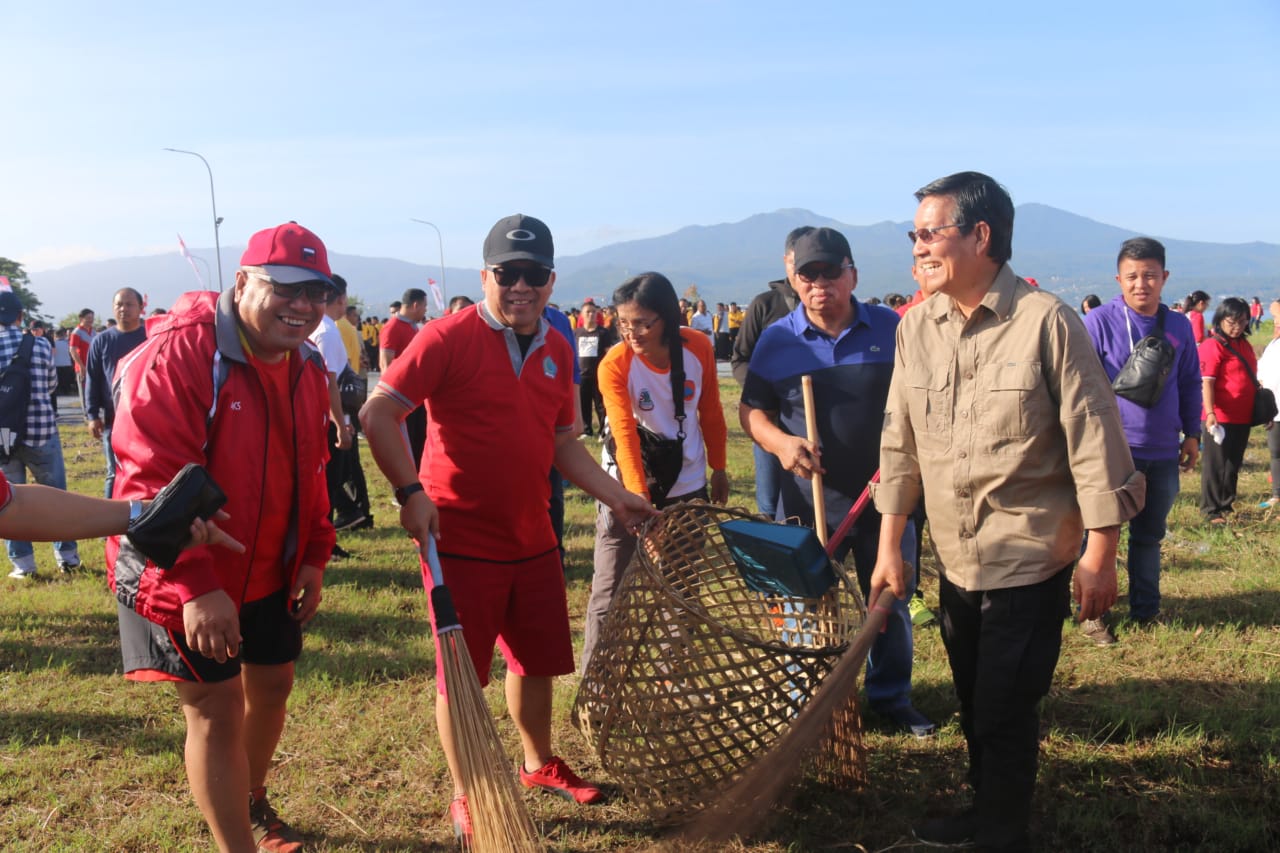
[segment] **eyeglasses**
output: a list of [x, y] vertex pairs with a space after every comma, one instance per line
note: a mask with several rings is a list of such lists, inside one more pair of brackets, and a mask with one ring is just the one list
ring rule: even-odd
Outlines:
[[333, 290], [332, 286], [320, 281], [314, 281], [289, 284], [279, 282], [264, 274], [256, 273], [248, 273], [251, 277], [266, 281], [271, 287], [275, 295], [291, 302], [303, 295], [310, 303], [317, 304], [327, 303], [329, 296]]
[[508, 288], [515, 286], [522, 277], [531, 288], [540, 288], [547, 285], [553, 271], [543, 266], [524, 268], [507, 268], [499, 266], [489, 268], [500, 286]]
[[659, 316], [649, 320], [624, 321], [620, 320], [616, 324], [620, 333], [627, 334], [638, 332], [647, 332], [662, 320]]
[[939, 232], [951, 228], [961, 228], [966, 227], [965, 223], [954, 223], [934, 228], [923, 228], [906, 232], [909, 240], [913, 245], [918, 241], [929, 245], [939, 239]]
[[854, 265], [852, 263], [833, 266], [829, 266], [815, 270], [811, 267], [805, 268], [810, 271], [800, 270], [796, 270], [796, 276], [801, 280], [810, 284], [817, 282], [819, 278], [823, 278], [829, 281], [833, 281], [841, 277], [845, 269], [853, 269]]

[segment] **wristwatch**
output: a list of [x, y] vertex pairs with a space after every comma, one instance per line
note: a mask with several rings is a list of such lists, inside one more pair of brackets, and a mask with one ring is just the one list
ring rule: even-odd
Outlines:
[[141, 501], [137, 500], [131, 500], [129, 503], [129, 515], [128, 520], [130, 527], [139, 517], [143, 510], [143, 505]]
[[394, 488], [394, 496], [397, 502], [401, 507], [405, 506], [411, 496], [416, 493], [425, 491], [423, 486], [419, 481], [415, 481], [410, 484], [400, 487]]

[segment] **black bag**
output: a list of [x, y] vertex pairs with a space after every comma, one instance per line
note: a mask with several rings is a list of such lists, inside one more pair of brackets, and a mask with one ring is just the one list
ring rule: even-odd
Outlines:
[[188, 462], [166, 487], [162, 488], [144, 511], [128, 527], [127, 538], [136, 549], [162, 569], [172, 568], [190, 535], [189, 528], [196, 517], [206, 520], [211, 519], [226, 502], [226, 496], [204, 467]]
[[336, 379], [339, 389], [341, 406], [344, 413], [356, 418], [367, 397], [368, 386], [367, 379], [361, 376], [346, 365]]
[[1167, 309], [1162, 304], [1158, 310], [1156, 326], [1152, 334], [1145, 336], [1135, 343], [1129, 357], [1113, 381], [1112, 387], [1116, 395], [1145, 408], [1151, 408], [1160, 399], [1176, 358], [1176, 351], [1164, 336], [1164, 325]]
[[1251, 425], [1255, 426], [1268, 424], [1273, 421], [1280, 412], [1274, 393], [1269, 389], [1259, 385], [1256, 389], [1253, 406]]
[[28, 332], [23, 334], [21, 343], [14, 357], [0, 374], [0, 459], [7, 459], [13, 448], [22, 442], [26, 434], [28, 408], [31, 398], [31, 366], [35, 337]]
[[1250, 425], [1255, 426], [1265, 425], [1273, 421], [1280, 412], [1274, 393], [1260, 384], [1255, 373], [1248, 363], [1230, 344], [1224, 337], [1217, 338], [1224, 348], [1239, 360], [1254, 383], [1255, 389]]
[[[663, 437], [637, 422], [636, 428], [640, 442], [642, 462], [646, 478], [646, 486], [653, 504], [658, 507], [665, 502], [678, 479], [684, 463], [683, 444], [685, 437], [684, 387], [685, 377], [683, 365], [683, 340], [671, 354], [671, 367], [670, 372], [675, 414], [678, 425], [678, 436], [673, 439]], [[603, 440], [609, 455], [616, 460], [616, 442], [610, 426], [606, 423]]]

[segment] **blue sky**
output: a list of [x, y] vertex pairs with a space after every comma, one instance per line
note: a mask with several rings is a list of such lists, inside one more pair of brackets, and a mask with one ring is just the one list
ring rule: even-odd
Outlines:
[[1280, 241], [1275, 214], [1280, 188], [1280, 4], [1273, 0], [1186, 2], [961, 3], [755, 2], [543, 3], [377, 2], [117, 4], [0, 0], [5, 69], [0, 74], [0, 253], [38, 271], [89, 259], [175, 251], [178, 232], [193, 249], [213, 245], [208, 176], [198, 159], [161, 151], [166, 146], [200, 151], [213, 167], [223, 246], [242, 246], [253, 231], [293, 218], [318, 232], [332, 251], [438, 263], [435, 232], [408, 219], [428, 219], [441, 227], [448, 266], [478, 266], [483, 235], [497, 218], [520, 210], [550, 223], [562, 255], [613, 242], [795, 206], [857, 225], [912, 218], [912, 191], [935, 177], [964, 169], [987, 171], [1009, 187], [1017, 203], [1038, 202], [1157, 236], [1220, 242]]

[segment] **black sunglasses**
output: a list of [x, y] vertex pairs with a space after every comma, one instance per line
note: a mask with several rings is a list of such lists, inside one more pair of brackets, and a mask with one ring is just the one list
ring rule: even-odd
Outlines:
[[489, 268], [499, 285], [507, 288], [515, 286], [522, 277], [531, 288], [539, 288], [547, 286], [553, 271], [545, 267], [515, 268], [507, 268], [499, 266]]

